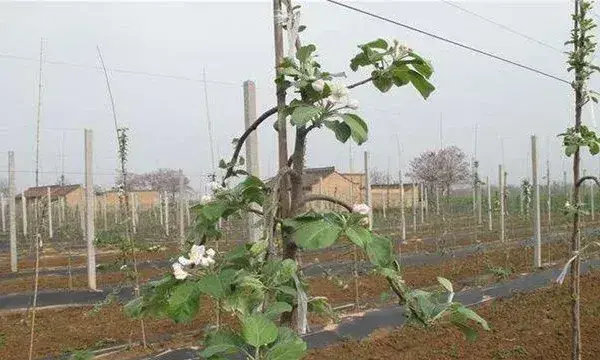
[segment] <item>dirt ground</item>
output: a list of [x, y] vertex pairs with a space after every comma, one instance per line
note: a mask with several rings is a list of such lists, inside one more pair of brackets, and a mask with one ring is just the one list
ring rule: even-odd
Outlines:
[[[387, 360], [392, 359], [480, 360], [521, 359], [562, 360], [570, 358], [570, 303], [567, 284], [537, 291], [531, 294], [520, 294], [511, 299], [488, 302], [477, 311], [491, 324], [492, 330], [481, 334], [478, 340], [472, 343], [467, 342], [461, 333], [450, 326], [443, 326], [430, 329], [407, 327], [401, 330], [382, 330], [372, 334], [370, 338], [362, 341], [350, 341], [319, 350], [313, 350], [306, 356], [305, 360], [340, 359]], [[600, 343], [597, 338], [600, 331], [600, 272], [596, 272], [582, 278], [582, 325], [583, 359], [589, 360], [599, 359]]]

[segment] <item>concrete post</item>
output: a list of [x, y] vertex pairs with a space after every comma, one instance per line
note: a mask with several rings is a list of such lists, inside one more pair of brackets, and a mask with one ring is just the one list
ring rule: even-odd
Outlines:
[[10, 256], [11, 272], [17, 272], [17, 250], [16, 227], [16, 213], [15, 209], [16, 205], [15, 200], [16, 189], [15, 178], [15, 168], [14, 151], [8, 151], [8, 163], [9, 177], [8, 181], [9, 189], [9, 220], [10, 242]]
[[190, 214], [189, 199], [186, 198], [185, 201], [185, 208], [186, 222], [186, 226], [189, 227], [190, 225]]
[[159, 204], [159, 209], [160, 225], [164, 227], [163, 202], [162, 195], [163, 194], [159, 193], [159, 199], [158, 206]]
[[52, 239], [53, 237], [53, 228], [52, 207], [51, 190], [49, 186], [47, 189], [47, 196], [48, 216], [48, 230], [49, 238]]
[[504, 185], [503, 166], [499, 164], [499, 192], [500, 214], [500, 241], [504, 243], [505, 237], [505, 215], [504, 192], [505, 188]]
[[406, 234], [405, 213], [405, 207], [404, 190], [403, 177], [402, 170], [399, 170], [399, 177], [400, 197], [400, 201], [401, 231], [401, 240], [404, 242], [406, 239]]
[[481, 188], [479, 180], [479, 161], [475, 161], [474, 166], [475, 180], [474, 185], [476, 198], [477, 218], [477, 224], [480, 225], [483, 223], [482, 220], [482, 209]]
[[534, 266], [538, 268], [541, 267], [541, 227], [540, 204], [540, 198], [538, 178], [538, 169], [537, 164], [538, 160], [537, 153], [537, 139], [535, 135], [531, 135], [532, 175], [532, 183], [534, 199], [534, 209], [533, 213], [534, 233], [535, 242], [534, 247]]
[[183, 243], [184, 241], [185, 234], [184, 227], [184, 198], [183, 200], [184, 194], [184, 181], [183, 172], [181, 168], [179, 171], [179, 199], [178, 203], [179, 215], [179, 230], [180, 242]]
[[88, 273], [88, 285], [90, 289], [95, 290], [97, 289], [96, 280], [96, 264], [94, 243], [95, 235], [94, 212], [95, 212], [94, 199], [93, 172], [93, 159], [92, 136], [92, 130], [85, 128], [85, 188], [86, 222], [87, 261]]
[[591, 182], [587, 182], [589, 183], [590, 197], [590, 206], [591, 220], [594, 221], [595, 219], [595, 211], [594, 192], [594, 188], [595, 184]]
[[413, 233], [416, 233], [417, 229], [417, 191], [418, 187], [417, 184], [413, 183], [412, 188], [412, 199], [413, 227]]
[[369, 154], [366, 150], [364, 153], [364, 158], [365, 184], [365, 188], [366, 204], [369, 206], [370, 210], [368, 217], [369, 221], [369, 226], [372, 230], [373, 222], [373, 214], [372, 203], [371, 184], [369, 162]]
[[[547, 197], [548, 195], [547, 202], [547, 207], [548, 225], [549, 230], [551, 226], [552, 209], [551, 206], [552, 205], [551, 200], [551, 189], [550, 168], [550, 162], [551, 161], [547, 160], [546, 177], [547, 183], [546, 181], [547, 187]], [[592, 218], [593, 220], [593, 216], [592, 214]]]
[[169, 200], [166, 191], [164, 192], [164, 196], [165, 216], [165, 232], [166, 236], [169, 236], [169, 229], [170, 225], [169, 220]]
[[86, 200], [86, 192], [85, 194], [86, 189], [84, 189], [84, 191], [81, 196], [81, 199], [80, 204], [77, 205], [78, 213], [79, 213], [80, 225], [83, 239], [84, 238], [86, 238], [87, 234], [85, 219], [85, 208], [84, 208]]
[[64, 198], [60, 197], [58, 199], [58, 212], [57, 210], [58, 226], [61, 229], [64, 221], [63, 210], [63, 199]]
[[21, 194], [21, 202], [22, 214], [22, 218], [23, 236], [27, 238], [28, 230], [28, 220], [27, 205], [27, 201], [24, 190]]
[[5, 201], [4, 194], [2, 193], [0, 193], [0, 215], [2, 232], [5, 233], [6, 233], [6, 226], [5, 207]]
[[[254, 82], [248, 80], [243, 83], [244, 111], [244, 122], [246, 130], [257, 119], [256, 109], [256, 91]], [[255, 131], [250, 133], [245, 143], [246, 157], [246, 171], [253, 176], [260, 178], [258, 147], [258, 139], [257, 132]], [[248, 213], [248, 226], [249, 242], [256, 242], [262, 237], [263, 229], [257, 224], [260, 218], [257, 214], [252, 213]], [[256, 210], [260, 210], [259, 206], [252, 204], [252, 208]]]
[[428, 189], [426, 185], [424, 184], [423, 183], [424, 195], [424, 202], [425, 218], [427, 219], [429, 215], [429, 208], [428, 193]]
[[424, 190], [424, 185], [425, 184], [421, 183], [419, 184], [419, 188], [420, 212], [420, 221], [421, 225], [423, 225], [425, 221], [424, 214], [424, 200], [423, 195], [424, 197], [424, 193], [423, 188]]
[[104, 231], [107, 231], [108, 227], [108, 223], [107, 204], [107, 195], [105, 192], [102, 197], [102, 211], [103, 225]]
[[493, 230], [492, 219], [492, 207], [491, 190], [491, 186], [489, 176], [486, 178], [487, 188], [487, 202], [488, 222], [488, 230], [491, 231]]

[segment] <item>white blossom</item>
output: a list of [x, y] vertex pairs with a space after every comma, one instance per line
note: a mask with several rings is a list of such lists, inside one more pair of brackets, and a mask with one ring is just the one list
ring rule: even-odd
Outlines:
[[407, 46], [403, 44], [400, 44], [396, 39], [392, 40], [393, 47], [393, 51], [392, 56], [395, 59], [399, 59], [404, 57], [409, 54], [413, 50]]
[[214, 198], [210, 195], [203, 195], [200, 200], [200, 204], [204, 205], [212, 201], [213, 199]]
[[358, 109], [359, 105], [359, 103], [357, 99], [349, 99], [347, 103], [347, 107], [354, 110]]
[[212, 190], [210, 191], [216, 192], [223, 189], [223, 187], [218, 182], [214, 181], [210, 183], [209, 184], [209, 188]]
[[127, 269], [128, 266], [125, 264], [121, 266], [120, 269], [122, 271], [126, 269]]
[[370, 208], [368, 205], [364, 204], [354, 204], [352, 208], [352, 212], [357, 213], [364, 215], [368, 215], [369, 214], [371, 209]]
[[321, 79], [320, 79], [313, 81], [312, 84], [311, 83], [313, 89], [318, 92], [322, 92], [324, 88], [325, 84], [325, 81]]
[[216, 253], [214, 249], [211, 248], [206, 251], [206, 255], [211, 258], [213, 258], [214, 257]]
[[202, 257], [200, 261], [200, 265], [203, 267], [207, 267], [215, 263], [215, 261], [213, 258], [209, 257]]
[[345, 85], [340, 82], [335, 81], [337, 82], [327, 82], [327, 84], [330, 88], [331, 92], [330, 96], [328, 98], [329, 101], [335, 104], [337, 104], [345, 102], [345, 100], [349, 93], [348, 89]]
[[181, 280], [183, 280], [189, 276], [190, 274], [184, 270], [183, 269], [183, 265], [177, 262], [173, 264], [172, 263], [173, 273], [176, 279]]

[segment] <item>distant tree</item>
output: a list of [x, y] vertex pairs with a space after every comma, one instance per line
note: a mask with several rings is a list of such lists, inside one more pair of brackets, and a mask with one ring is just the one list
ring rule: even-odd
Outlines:
[[396, 179], [392, 176], [386, 172], [380, 170], [376, 168], [372, 168], [370, 172], [370, 176], [371, 184], [382, 185], [390, 183], [393, 183]]
[[[173, 196], [179, 191], [179, 170], [173, 169], [162, 168], [149, 172], [140, 174], [130, 173], [127, 174], [127, 183], [128, 191], [139, 190], [156, 190], [161, 192], [165, 191]], [[190, 181], [188, 177], [184, 175], [184, 186], [187, 188]]]
[[469, 165], [465, 153], [459, 148], [455, 146], [450, 146], [438, 151], [429, 150], [422, 153], [411, 161], [409, 165], [410, 170], [408, 175], [416, 182], [422, 182], [431, 186], [436, 184], [446, 190], [447, 195], [450, 193], [450, 187], [455, 184], [469, 180]]

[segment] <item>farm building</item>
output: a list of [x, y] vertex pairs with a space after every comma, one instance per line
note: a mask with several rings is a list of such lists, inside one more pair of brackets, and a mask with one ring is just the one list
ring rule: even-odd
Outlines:
[[[351, 204], [364, 203], [366, 194], [365, 189], [366, 178], [364, 173], [341, 173], [336, 171], [335, 167], [325, 167], [321, 168], [311, 168], [305, 169], [304, 183], [303, 185], [305, 193], [330, 195]], [[400, 189], [398, 184], [379, 184], [371, 186], [372, 202], [373, 208], [382, 208], [385, 203], [388, 208], [398, 207], [400, 203]], [[409, 207], [412, 203], [413, 189], [413, 184], [404, 184], [404, 188], [405, 204]], [[315, 202], [316, 207], [326, 207], [330, 205], [319, 202]], [[420, 200], [420, 194], [417, 186], [417, 199]]]
[[53, 201], [63, 198], [66, 206], [76, 206], [84, 201], [84, 190], [83, 186], [79, 184], [73, 185], [55, 185], [32, 187], [25, 190], [22, 194], [18, 194], [15, 198], [16, 202], [20, 204], [23, 193], [27, 203], [37, 200], [40, 201], [47, 201], [48, 188], [50, 190], [50, 194]]
[[[152, 190], [136, 190], [134, 191], [129, 191], [130, 196], [133, 197], [136, 204], [139, 210], [146, 210], [158, 205], [160, 197], [158, 191]], [[96, 198], [98, 202], [106, 201], [106, 206], [110, 207], [114, 207], [118, 206], [119, 202], [119, 195], [117, 191], [112, 190], [96, 194]]]

